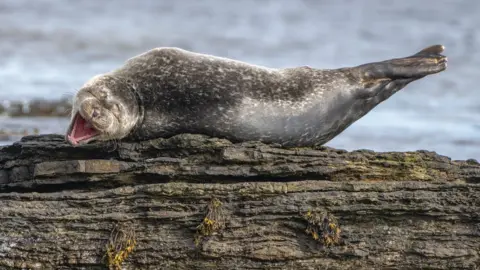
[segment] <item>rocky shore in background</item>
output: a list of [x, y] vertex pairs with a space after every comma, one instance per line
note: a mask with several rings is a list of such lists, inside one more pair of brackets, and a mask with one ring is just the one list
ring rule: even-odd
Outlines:
[[39, 130], [38, 128], [28, 129], [22, 128], [15, 130], [9, 130], [5, 128], [0, 128], [0, 141], [8, 141], [15, 137], [19, 137], [18, 138], [25, 136], [32, 135], [37, 135], [39, 134]]
[[71, 106], [71, 98], [64, 98], [55, 100], [37, 99], [32, 100], [28, 101], [5, 101], [0, 104], [0, 115], [4, 115], [12, 117], [68, 117], [70, 112]]
[[[50, 117], [69, 117], [71, 108], [71, 97], [66, 97], [55, 100], [37, 99], [26, 101], [5, 101], [0, 103], [0, 116], [4, 116], [14, 118], [19, 118], [24, 117], [28, 118], [43, 117], [41, 118]], [[0, 125], [0, 141], [8, 141], [17, 140], [24, 136], [31, 135], [38, 135], [40, 132], [40, 127], [25, 127], [19, 126], [11, 127], [3, 125]]]
[[0, 267], [20, 269], [315, 269], [476, 269], [480, 262], [480, 164], [474, 160], [456, 161], [429, 151], [403, 152], [346, 151], [327, 147], [290, 149], [253, 142], [235, 144], [226, 140], [197, 135], [181, 134], [172, 138], [133, 143], [97, 143], [73, 148], [59, 135], [28, 136], [9, 146], [0, 147], [0, 214], [2, 221], [0, 228]]

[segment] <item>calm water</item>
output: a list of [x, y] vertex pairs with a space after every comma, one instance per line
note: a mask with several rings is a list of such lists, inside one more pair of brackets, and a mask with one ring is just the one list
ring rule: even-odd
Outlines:
[[[368, 148], [380, 151], [393, 150], [397, 151], [427, 149], [458, 159], [480, 158], [480, 94], [477, 81], [480, 74], [480, 15], [480, 2], [467, 0], [401, 1], [371, 0], [367, 1], [339, 0], [323, 1], [319, 0], [223, 1], [214, 0], [194, 1], [142, 1], [112, 0], [108, 1], [0, 0], [0, 100], [42, 98], [56, 98], [73, 93], [89, 78], [117, 67], [130, 57], [157, 46], [177, 46], [185, 49], [228, 57], [272, 67], [285, 67], [305, 65], [321, 68], [331, 68], [361, 64], [368, 62], [409, 55], [429, 45], [440, 43], [446, 45], [450, 68], [445, 72], [414, 83], [379, 106], [327, 145], [347, 149]], [[38, 127], [41, 133], [63, 133], [66, 127], [66, 119], [28, 119], [14, 120], [0, 117], [0, 127], [9, 129]]]

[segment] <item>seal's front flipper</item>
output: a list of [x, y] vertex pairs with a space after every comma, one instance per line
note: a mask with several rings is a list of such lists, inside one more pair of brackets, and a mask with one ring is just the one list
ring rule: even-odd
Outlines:
[[383, 80], [410, 79], [414, 80], [419, 79], [428, 75], [438, 73], [446, 69], [447, 65], [447, 57], [441, 54], [445, 48], [441, 45], [434, 45], [424, 49], [417, 53], [409, 57], [392, 59], [380, 62], [365, 64], [357, 67], [361, 78], [363, 81], [376, 80]]

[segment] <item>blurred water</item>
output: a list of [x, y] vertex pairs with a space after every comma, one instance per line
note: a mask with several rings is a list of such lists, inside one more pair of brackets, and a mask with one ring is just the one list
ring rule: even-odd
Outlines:
[[[341, 0], [264, 0], [220, 1], [216, 0], [190, 1], [153, 0], [149, 1], [107, 0], [102, 1], [0, 0], [0, 101], [37, 98], [56, 98], [73, 93], [89, 78], [117, 67], [127, 59], [154, 47], [165, 46], [176, 46], [195, 51], [223, 56], [272, 67], [286, 67], [305, 65], [321, 68], [333, 68], [410, 55], [428, 45], [440, 43], [446, 45], [449, 58], [449, 70], [416, 82], [383, 103], [327, 145], [348, 149], [367, 148], [379, 151], [394, 150], [398, 151], [427, 149], [459, 159], [472, 158], [480, 159], [480, 96], [476, 81], [480, 73], [480, 29], [480, 2], [467, 0], [403, 1], [371, 0], [367, 1]], [[0, 117], [0, 127], [16, 124], [39, 128], [41, 133], [63, 133], [66, 127], [66, 119], [32, 119], [14, 120]]]

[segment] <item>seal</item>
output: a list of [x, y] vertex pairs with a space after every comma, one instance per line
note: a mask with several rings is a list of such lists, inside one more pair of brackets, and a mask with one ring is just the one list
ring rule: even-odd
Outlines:
[[156, 48], [129, 59], [119, 68], [104, 74], [98, 75], [87, 81], [74, 96], [71, 120], [65, 139], [73, 145], [85, 144], [93, 141], [126, 140], [136, 141], [170, 137], [182, 133], [193, 133], [229, 139], [233, 142], [254, 141], [279, 144], [283, 146], [312, 146], [324, 144], [336, 136], [379, 104], [410, 83], [429, 75], [441, 72], [447, 68], [447, 58], [441, 54], [445, 49], [443, 45], [432, 45], [411, 56], [334, 69], [318, 69], [305, 66], [279, 69], [258, 66], [235, 60], [168, 47]]

